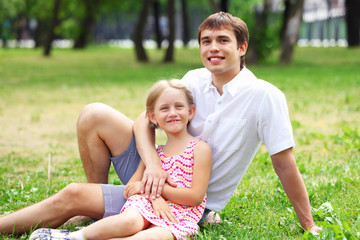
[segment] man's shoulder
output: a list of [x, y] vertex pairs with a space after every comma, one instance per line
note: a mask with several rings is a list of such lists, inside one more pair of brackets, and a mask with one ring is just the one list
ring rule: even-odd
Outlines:
[[182, 79], [182, 80], [193, 92], [194, 88], [201, 88], [201, 89], [209, 82], [207, 81], [211, 81], [211, 72], [210, 72], [205, 68], [201, 68], [197, 69], [191, 70], [186, 73]]
[[263, 94], [267, 94], [266, 93], [271, 95], [274, 94], [282, 94], [282, 91], [276, 86], [272, 83], [268, 81], [261, 79], [257, 78], [250, 70], [246, 69], [245, 68], [246, 76], [247, 80], [251, 80], [250, 81], [246, 81], [248, 87], [252, 88], [254, 92], [255, 91]]
[[211, 72], [205, 68], [197, 68], [199, 69], [194, 69], [189, 71], [184, 75], [183, 80], [186, 80], [190, 78], [193, 80], [198, 79], [208, 78], [211, 77]]

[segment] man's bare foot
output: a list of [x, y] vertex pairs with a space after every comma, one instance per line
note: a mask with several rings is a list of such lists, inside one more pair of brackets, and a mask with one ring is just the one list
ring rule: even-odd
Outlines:
[[211, 211], [207, 216], [205, 221], [205, 225], [208, 224], [212, 224], [221, 223], [221, 219], [218, 213], [217, 213], [213, 211]]
[[86, 216], [76, 216], [74, 217], [73, 217], [63, 224], [64, 225], [72, 224], [73, 225], [78, 226], [76, 225], [81, 225], [81, 224], [83, 225], [89, 223], [91, 220], [91, 218]]

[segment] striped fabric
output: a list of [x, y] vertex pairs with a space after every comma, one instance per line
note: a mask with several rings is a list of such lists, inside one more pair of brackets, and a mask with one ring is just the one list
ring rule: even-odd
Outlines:
[[[121, 212], [130, 207], [135, 207], [142, 215], [145, 218], [154, 225], [160, 226], [170, 230], [176, 239], [186, 239], [190, 236], [197, 234], [199, 228], [197, 224], [201, 217], [204, 211], [206, 202], [206, 195], [199, 206], [195, 207], [184, 206], [167, 200], [170, 208], [179, 220], [179, 224], [161, 219], [156, 216], [151, 203], [145, 198], [138, 195], [134, 195], [127, 200]], [[157, 150], [164, 170], [168, 172], [179, 188], [180, 187], [191, 188], [194, 162], [193, 155], [194, 148], [199, 140], [200, 139], [193, 139], [182, 154], [170, 157], [166, 157], [163, 151], [164, 145], [159, 146]]]

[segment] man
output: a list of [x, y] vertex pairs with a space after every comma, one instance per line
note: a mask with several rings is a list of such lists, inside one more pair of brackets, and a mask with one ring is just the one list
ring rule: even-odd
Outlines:
[[[322, 229], [315, 225], [311, 214], [309, 201], [306, 189], [297, 167], [293, 153], [294, 142], [285, 97], [276, 87], [255, 77], [245, 66], [245, 57], [248, 41], [248, 31], [246, 25], [242, 20], [227, 13], [220, 12], [209, 16], [199, 27], [198, 36], [201, 58], [205, 68], [188, 72], [183, 79], [194, 95], [197, 111], [189, 126], [189, 132], [210, 144], [213, 154], [213, 165], [207, 193], [208, 197], [207, 208], [204, 218], [210, 221], [209, 216], [213, 216], [213, 211], [221, 211], [231, 197], [262, 142], [266, 145], [271, 157], [273, 165], [296, 212], [301, 225], [304, 229], [316, 233]], [[141, 158], [146, 166], [142, 181], [142, 190], [147, 197], [155, 198], [160, 195], [165, 182], [172, 184], [166, 173], [162, 170], [155, 147], [155, 132], [150, 129], [145, 115], [141, 114], [134, 123], [123, 114], [103, 104], [95, 103], [85, 107], [78, 119], [78, 138], [80, 155], [83, 163], [88, 182], [97, 184], [71, 184], [57, 194], [39, 203], [11, 214], [0, 219], [0, 232], [24, 232], [36, 225], [54, 228], [59, 226], [73, 216], [84, 215], [97, 219], [118, 213], [125, 201], [123, 194], [124, 186], [107, 185], [109, 167], [112, 162], [121, 181], [126, 184], [136, 169]]]

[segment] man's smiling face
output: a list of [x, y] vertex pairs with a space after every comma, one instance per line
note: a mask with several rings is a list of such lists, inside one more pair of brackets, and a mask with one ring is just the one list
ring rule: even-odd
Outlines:
[[238, 46], [237, 40], [233, 31], [226, 29], [206, 29], [201, 32], [200, 43], [200, 53], [203, 64], [209, 71], [216, 75], [236, 76], [240, 71], [240, 57], [246, 53], [243, 48]]

